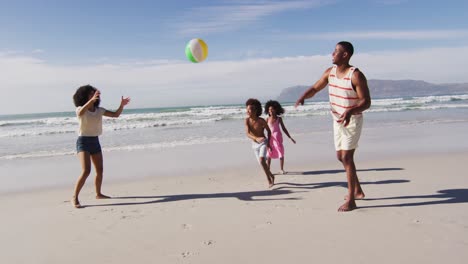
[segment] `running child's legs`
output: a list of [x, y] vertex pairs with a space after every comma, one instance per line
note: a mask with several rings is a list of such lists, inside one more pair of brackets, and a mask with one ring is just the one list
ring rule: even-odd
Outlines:
[[271, 172], [270, 169], [267, 164], [266, 159], [267, 158], [261, 157], [260, 156], [259, 161], [264, 171], [266, 176], [269, 183], [269, 187], [272, 187], [274, 184], [274, 176]]
[[252, 142], [252, 147], [256, 156], [257, 159], [265, 173], [266, 176], [269, 183], [269, 187], [272, 187], [274, 184], [274, 177], [270, 170], [269, 166], [267, 163], [267, 141], [260, 143]]

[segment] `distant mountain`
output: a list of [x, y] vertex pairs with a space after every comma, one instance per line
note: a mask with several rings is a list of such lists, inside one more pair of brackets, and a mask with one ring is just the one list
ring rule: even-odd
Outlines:
[[[406, 97], [440, 95], [468, 94], [468, 83], [435, 84], [417, 80], [368, 80], [368, 84], [372, 98], [387, 98]], [[279, 102], [295, 102], [310, 86], [299, 85], [283, 89], [277, 99]], [[309, 100], [316, 101], [323, 101], [328, 99], [328, 95], [327, 91], [321, 91]]]

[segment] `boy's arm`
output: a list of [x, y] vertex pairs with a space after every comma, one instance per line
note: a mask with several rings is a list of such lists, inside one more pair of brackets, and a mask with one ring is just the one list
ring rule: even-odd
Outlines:
[[371, 105], [371, 101], [370, 94], [366, 78], [362, 72], [356, 69], [352, 76], [351, 80], [357, 94], [358, 100], [356, 106], [352, 108], [345, 111], [338, 122], [344, 122], [344, 126], [348, 126], [351, 116], [357, 113], [360, 113], [368, 109]]
[[312, 97], [318, 92], [324, 88], [325, 88], [328, 83], [328, 77], [330, 72], [332, 68], [331, 67], [326, 70], [318, 81], [305, 92], [304, 93], [297, 101], [295, 105], [296, 109], [298, 105], [303, 105], [305, 100]]
[[269, 127], [267, 122], [262, 118], [263, 122], [264, 129], [266, 129], [267, 133], [267, 139], [268, 137], [267, 146], [269, 149], [270, 147], [271, 131]]
[[119, 117], [123, 110], [125, 105], [126, 105], [130, 102], [130, 98], [129, 97], [125, 98], [124, 99], [122, 95], [121, 99], [121, 103], [119, 107], [115, 112], [113, 111], [106, 110], [103, 115], [108, 117], [112, 117], [116, 118]]

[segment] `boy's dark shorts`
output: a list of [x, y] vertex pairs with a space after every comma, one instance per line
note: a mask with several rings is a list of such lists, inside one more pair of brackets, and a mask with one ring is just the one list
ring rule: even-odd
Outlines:
[[84, 152], [88, 152], [91, 154], [95, 154], [101, 152], [102, 152], [100, 144], [99, 139], [97, 136], [95, 137], [79, 136], [76, 143], [76, 147], [77, 153], [84, 151]]

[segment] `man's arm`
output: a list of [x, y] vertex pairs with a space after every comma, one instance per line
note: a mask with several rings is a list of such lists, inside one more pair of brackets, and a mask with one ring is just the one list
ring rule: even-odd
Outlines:
[[296, 108], [299, 105], [303, 105], [305, 100], [312, 97], [318, 92], [327, 86], [328, 82], [328, 77], [330, 72], [332, 68], [330, 66], [323, 74], [320, 79], [303, 94], [297, 101], [295, 105]]
[[369, 90], [366, 78], [362, 72], [357, 69], [353, 73], [353, 75], [351, 79], [353, 87], [354, 87], [358, 98], [356, 106], [352, 108], [345, 111], [338, 122], [344, 121], [344, 126], [347, 126], [349, 122], [351, 116], [357, 113], [360, 113], [368, 109], [371, 105], [371, 99]]

